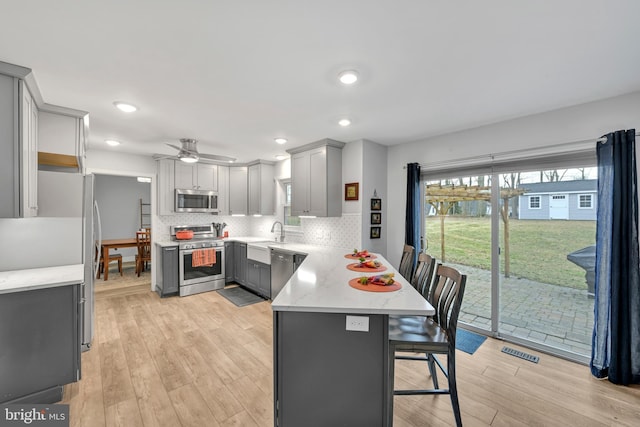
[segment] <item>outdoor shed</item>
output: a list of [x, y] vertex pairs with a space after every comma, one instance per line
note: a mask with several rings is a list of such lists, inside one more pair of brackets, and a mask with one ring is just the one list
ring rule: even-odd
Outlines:
[[518, 187], [526, 191], [519, 197], [519, 219], [534, 219], [538, 220], [551, 219], [578, 220], [596, 220], [597, 179], [584, 180], [564, 181], [524, 184]]

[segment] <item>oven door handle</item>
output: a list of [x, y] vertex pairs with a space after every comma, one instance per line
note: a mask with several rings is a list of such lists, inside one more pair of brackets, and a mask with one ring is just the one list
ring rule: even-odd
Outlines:
[[217, 253], [218, 252], [222, 252], [224, 251], [224, 247], [220, 248], [221, 247], [214, 247], [212, 248], [206, 248], [188, 249], [184, 249], [180, 251], [180, 254], [185, 255], [189, 255], [193, 253], [194, 251], [204, 249], [215, 249]]

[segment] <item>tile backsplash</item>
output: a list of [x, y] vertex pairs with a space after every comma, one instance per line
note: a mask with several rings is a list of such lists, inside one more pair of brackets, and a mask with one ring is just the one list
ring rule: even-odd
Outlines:
[[[302, 218], [300, 231], [293, 231], [287, 230], [285, 233], [287, 242], [345, 248], [359, 248], [361, 244], [361, 214], [344, 214], [340, 217], [322, 218]], [[155, 216], [157, 224], [153, 227], [160, 230], [157, 238], [164, 240], [169, 240], [169, 227], [173, 225], [217, 223], [224, 222], [228, 224], [225, 228], [231, 237], [236, 236], [248, 236], [263, 237], [267, 240], [273, 240], [279, 233], [279, 226], [277, 232], [273, 233], [270, 232], [272, 225], [278, 218], [274, 216], [246, 217], [219, 216], [207, 214], [178, 214], [166, 216]]]

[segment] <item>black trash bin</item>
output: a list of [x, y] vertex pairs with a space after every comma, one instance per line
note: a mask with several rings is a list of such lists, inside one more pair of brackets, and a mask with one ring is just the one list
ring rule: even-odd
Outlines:
[[595, 287], [595, 273], [596, 251], [596, 246], [592, 245], [573, 252], [567, 255], [567, 259], [585, 270], [586, 272], [585, 276], [588, 287], [588, 293], [589, 297], [594, 297]]

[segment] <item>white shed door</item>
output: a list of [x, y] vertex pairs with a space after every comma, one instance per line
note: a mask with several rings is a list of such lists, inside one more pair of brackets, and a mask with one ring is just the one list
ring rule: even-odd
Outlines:
[[568, 198], [567, 194], [551, 194], [549, 201], [549, 219], [569, 219]]

